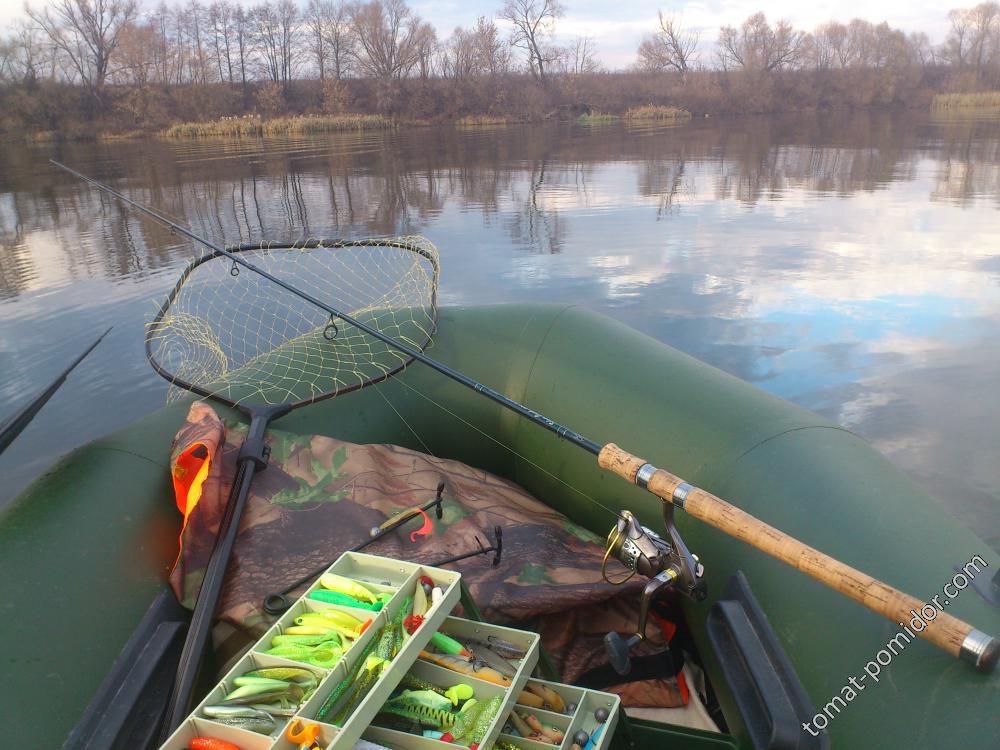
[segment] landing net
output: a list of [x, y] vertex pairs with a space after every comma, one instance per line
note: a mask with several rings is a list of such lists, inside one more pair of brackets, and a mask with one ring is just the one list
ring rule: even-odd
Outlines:
[[[353, 390], [388, 377], [408, 365], [411, 358], [343, 320], [337, 318], [255, 272], [218, 253], [210, 253], [190, 264], [146, 331], [146, 351], [152, 366], [173, 385], [167, 399], [173, 400], [190, 391], [234, 405], [298, 405]], [[239, 257], [322, 302], [393, 338], [423, 351], [435, 329], [439, 255], [431, 242], [421, 236], [343, 241], [319, 240], [290, 244], [271, 243], [229, 249]]]

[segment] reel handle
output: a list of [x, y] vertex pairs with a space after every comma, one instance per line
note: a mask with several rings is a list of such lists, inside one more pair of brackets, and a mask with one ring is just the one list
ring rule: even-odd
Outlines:
[[612, 631], [606, 634], [604, 638], [604, 643], [611, 665], [617, 673], [623, 676], [628, 674], [631, 670], [630, 650], [642, 641], [642, 637], [638, 632], [625, 640], [620, 633]]
[[[908, 620], [912, 609], [918, 610], [926, 603], [829, 556], [773, 527], [705, 490], [691, 486], [679, 477], [623, 450], [610, 442], [599, 453], [599, 465], [659, 497], [665, 502], [684, 510], [689, 514], [795, 568], [895, 623]], [[984, 673], [992, 672], [1000, 656], [1000, 641], [945, 612], [939, 612], [937, 618], [917, 634], [955, 657], [968, 662]]]

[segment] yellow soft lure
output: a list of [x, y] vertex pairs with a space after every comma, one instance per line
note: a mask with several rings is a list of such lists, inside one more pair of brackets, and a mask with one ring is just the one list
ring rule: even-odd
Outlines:
[[320, 582], [323, 587], [330, 590], [347, 595], [364, 602], [375, 603], [378, 599], [375, 594], [359, 583], [348, 578], [331, 573], [327, 573], [320, 578]]

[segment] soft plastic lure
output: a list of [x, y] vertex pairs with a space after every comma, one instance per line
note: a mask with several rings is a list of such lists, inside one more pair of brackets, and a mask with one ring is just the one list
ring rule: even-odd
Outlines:
[[317, 589], [309, 594], [307, 598], [317, 601], [349, 607], [374, 611], [382, 610], [384, 603], [381, 599], [374, 602], [363, 601], [343, 593], [324, 589]]
[[332, 573], [327, 573], [320, 577], [320, 584], [326, 589], [341, 593], [360, 601], [365, 601], [371, 603], [378, 601], [378, 597], [367, 588], [358, 582], [348, 578]]
[[241, 750], [238, 746], [232, 743], [213, 737], [203, 736], [195, 737], [188, 741], [187, 746], [188, 750]]
[[431, 637], [431, 644], [440, 651], [448, 654], [459, 655], [466, 657], [471, 657], [472, 653], [460, 642], [441, 632], [436, 632]]
[[423, 524], [419, 529], [415, 530], [410, 533], [410, 542], [416, 542], [417, 537], [426, 536], [430, 535], [433, 531], [433, 523], [429, 515], [424, 510], [420, 509], [419, 512], [423, 519]]
[[452, 712], [451, 702], [437, 693], [429, 690], [404, 690], [402, 694], [387, 701], [381, 708], [381, 712], [397, 716], [417, 722], [422, 726], [440, 730], [447, 730], [453, 727], [459, 714]]
[[380, 638], [380, 634], [376, 633], [372, 640], [366, 645], [362, 654], [351, 671], [333, 690], [321, 706], [316, 715], [317, 720], [323, 721], [328, 714], [335, 708], [339, 708], [338, 705], [341, 699], [348, 688], [357, 677], [366, 660], [368, 655], [373, 651], [377, 643]]
[[482, 707], [473, 725], [470, 733], [466, 740], [470, 746], [477, 745], [482, 741], [493, 721], [499, 712], [503, 699], [503, 695], [497, 695], [487, 701]]

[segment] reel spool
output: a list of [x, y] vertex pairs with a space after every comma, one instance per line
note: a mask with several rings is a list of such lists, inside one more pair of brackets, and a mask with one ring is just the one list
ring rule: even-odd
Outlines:
[[[602, 566], [602, 575], [607, 582], [617, 585], [629, 580], [637, 573], [650, 579], [640, 595], [640, 606], [636, 632], [625, 640], [619, 632], [609, 632], [603, 640], [612, 666], [620, 675], [626, 675], [631, 669], [630, 651], [643, 640], [650, 606], [655, 599], [674, 589], [695, 601], [702, 601], [707, 595], [707, 589], [703, 580], [704, 568], [696, 556], [690, 553], [673, 522], [673, 505], [665, 504], [663, 509], [664, 521], [670, 539], [665, 539], [640, 523], [630, 511], [622, 511], [616, 525], [609, 534]], [[619, 580], [611, 580], [607, 574], [607, 563], [612, 556], [631, 572]]]

